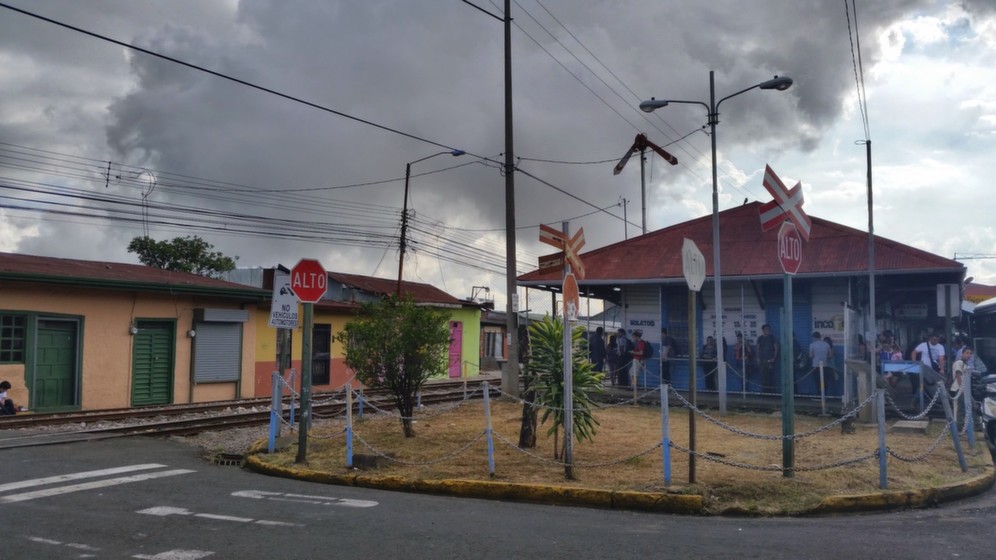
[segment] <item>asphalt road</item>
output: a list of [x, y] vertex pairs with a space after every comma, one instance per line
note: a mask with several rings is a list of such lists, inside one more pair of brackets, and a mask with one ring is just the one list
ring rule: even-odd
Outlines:
[[600, 558], [877, 559], [988, 559], [994, 556], [991, 533], [996, 516], [996, 492], [940, 508], [867, 515], [796, 519], [693, 517], [514, 503], [400, 493], [317, 484], [263, 476], [233, 467], [219, 467], [203, 460], [198, 449], [170, 441], [135, 437], [96, 442], [0, 451], [0, 560], [137, 558], [159, 560], [236, 559], [390, 558], [559, 559]]

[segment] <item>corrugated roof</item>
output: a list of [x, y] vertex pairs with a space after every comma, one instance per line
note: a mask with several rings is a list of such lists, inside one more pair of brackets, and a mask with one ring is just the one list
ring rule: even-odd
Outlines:
[[[397, 280], [343, 273], [328, 271], [329, 279], [369, 293], [383, 296], [396, 294], [397, 290]], [[410, 294], [416, 303], [430, 303], [454, 305], [462, 306], [465, 302], [433, 286], [427, 284], [403, 281], [401, 289], [402, 293]]]
[[[587, 276], [578, 283], [593, 282], [683, 279], [681, 251], [684, 237], [693, 240], [706, 259], [706, 276], [713, 275], [712, 216], [709, 215], [581, 254]], [[719, 212], [722, 277], [781, 276], [783, 272], [777, 256], [777, 228], [763, 233], [760, 226], [759, 201]], [[797, 275], [856, 274], [868, 270], [868, 233], [813, 216], [810, 240], [804, 243], [802, 263]], [[963, 268], [961, 263], [875, 235], [875, 266], [877, 272], [897, 272], [956, 271]], [[541, 273], [534, 271], [518, 277], [521, 283], [559, 282], [560, 272]]]
[[208, 294], [255, 298], [268, 297], [269, 292], [239, 284], [193, 274], [165, 270], [143, 265], [37, 256], [11, 253], [0, 253], [0, 279], [29, 282], [56, 283], [70, 285], [86, 285], [98, 287], [112, 287]]

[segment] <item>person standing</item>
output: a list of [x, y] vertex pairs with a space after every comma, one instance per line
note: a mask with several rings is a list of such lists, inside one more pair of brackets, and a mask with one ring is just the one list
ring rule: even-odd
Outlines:
[[633, 348], [631, 352], [631, 356], [630, 385], [635, 386], [637, 385], [640, 373], [645, 371], [645, 367], [644, 358], [645, 348], [648, 343], [642, 338], [642, 330], [637, 329], [633, 331]]
[[670, 336], [667, 328], [661, 328], [661, 335], [661, 384], [671, 384], [671, 361], [677, 357], [677, 343], [674, 338]]
[[619, 328], [617, 332], [617, 336], [616, 375], [616, 384], [623, 386], [629, 386], [629, 377], [628, 372], [631, 366], [633, 343], [627, 336], [625, 329]]
[[809, 355], [812, 368], [818, 369], [822, 366], [822, 372], [824, 384], [828, 375], [835, 375], [831, 355], [832, 349], [825, 339], [823, 339], [820, 332], [814, 331], [812, 335], [812, 340], [809, 347]]
[[777, 392], [779, 388], [776, 377], [776, 366], [778, 358], [779, 346], [777, 340], [771, 332], [770, 325], [764, 324], [762, 327], [762, 334], [757, 340], [757, 345], [758, 363], [760, 371], [760, 375], [761, 391], [773, 391]]
[[706, 341], [702, 348], [699, 358], [699, 362], [702, 366], [705, 383], [706, 390], [716, 390], [717, 386], [717, 358], [718, 354], [714, 336], [707, 336]]
[[618, 364], [618, 354], [617, 350], [618, 346], [618, 338], [616, 334], [610, 335], [606, 349], [606, 365], [609, 371], [609, 380], [611, 385], [616, 385], [616, 380]]
[[[929, 399], [932, 395], [934, 386], [939, 376], [942, 380], [945, 363], [945, 351], [938, 334], [932, 332], [926, 341], [922, 342], [913, 350], [912, 357], [913, 361], [920, 361], [926, 369], [929, 369], [936, 373], [936, 376], [929, 375], [924, 378], [924, 393]], [[920, 375], [910, 373], [910, 378], [915, 402], [920, 391]]]
[[606, 349], [604, 337], [604, 328], [600, 326], [590, 335], [589, 342], [589, 356], [590, 360], [593, 364], [595, 372], [602, 372], [604, 368], [606, 356]]

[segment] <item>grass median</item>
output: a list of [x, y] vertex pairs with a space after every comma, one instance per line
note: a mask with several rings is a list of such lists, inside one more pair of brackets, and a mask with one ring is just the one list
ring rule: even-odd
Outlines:
[[[454, 409], [443, 406], [421, 410], [417, 417], [415, 438], [404, 438], [398, 418], [386, 413], [354, 415], [354, 449], [369, 474], [413, 481], [457, 479], [565, 486], [590, 489], [700, 495], [706, 512], [769, 515], [795, 514], [813, 510], [826, 497], [879, 492], [879, 463], [876, 457], [862, 459], [879, 448], [877, 426], [857, 424], [853, 433], [846, 433], [837, 425], [794, 442], [796, 471], [791, 478], [782, 474], [783, 441], [754, 437], [743, 434], [781, 435], [781, 415], [737, 412], [714, 416], [734, 431], [697, 416], [695, 483], [689, 483], [689, 454], [671, 448], [671, 485], [665, 485], [661, 440], [661, 417], [659, 407], [626, 405], [594, 409], [599, 426], [593, 441], [574, 442], [574, 479], [566, 480], [564, 465], [554, 457], [555, 438], [546, 434], [549, 424], [540, 425], [535, 449], [517, 449], [522, 404], [492, 400], [491, 415], [494, 438], [495, 476], [489, 476], [483, 402], [469, 401]], [[950, 436], [942, 434], [944, 423], [934, 420], [926, 434], [887, 432], [887, 446], [896, 454], [915, 461], [908, 462], [889, 456], [887, 473], [889, 491], [913, 491], [953, 484], [980, 476], [991, 469], [985, 444], [978, 440], [973, 451], [961, 437], [969, 469], [962, 473]], [[318, 420], [310, 433], [306, 468], [340, 475], [356, 472], [346, 467], [345, 418]], [[670, 411], [670, 437], [677, 446], [690, 448], [688, 410], [674, 407]], [[817, 431], [831, 423], [833, 418], [796, 415], [794, 432], [801, 434]], [[284, 450], [258, 459], [278, 466], [295, 467], [296, 444]]]

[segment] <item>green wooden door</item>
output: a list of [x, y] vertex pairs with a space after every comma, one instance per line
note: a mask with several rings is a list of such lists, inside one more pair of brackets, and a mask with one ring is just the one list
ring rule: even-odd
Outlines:
[[172, 400], [173, 372], [173, 350], [174, 326], [172, 322], [164, 321], [138, 321], [136, 325], [138, 330], [133, 339], [132, 390], [131, 401], [132, 406], [171, 404]]
[[77, 404], [77, 355], [78, 323], [74, 321], [65, 321], [45, 319], [38, 319], [35, 361], [34, 392], [34, 408], [41, 410], [73, 406]]

